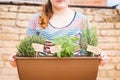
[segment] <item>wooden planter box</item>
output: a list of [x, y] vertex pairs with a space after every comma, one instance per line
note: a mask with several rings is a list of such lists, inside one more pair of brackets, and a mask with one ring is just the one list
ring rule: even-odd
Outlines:
[[18, 72], [20, 80], [96, 80], [97, 76], [98, 68], [99, 64], [99, 60], [101, 60], [97, 57], [72, 57], [74, 58], [67, 57], [63, 58], [51, 57], [39, 57], [35, 58], [31, 57], [32, 58], [24, 57], [16, 57], [17, 65]]

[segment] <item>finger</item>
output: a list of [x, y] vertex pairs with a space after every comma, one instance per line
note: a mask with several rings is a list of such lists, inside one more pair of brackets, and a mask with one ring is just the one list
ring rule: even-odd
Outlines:
[[16, 64], [16, 61], [9, 61], [12, 66], [14, 67], [18, 66]]
[[12, 53], [9, 57], [8, 60], [10, 61], [14, 61], [16, 56], [16, 53]]
[[100, 61], [100, 66], [104, 66], [105, 64], [105, 62], [104, 61]]

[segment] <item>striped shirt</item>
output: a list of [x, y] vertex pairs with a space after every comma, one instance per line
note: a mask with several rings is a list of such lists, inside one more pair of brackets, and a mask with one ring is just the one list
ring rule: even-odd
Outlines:
[[74, 16], [72, 20], [68, 25], [61, 28], [54, 27], [51, 23], [48, 23], [48, 27], [47, 25], [46, 29], [42, 29], [42, 28], [39, 24], [39, 16], [41, 16], [41, 13], [40, 12], [35, 14], [31, 17], [28, 28], [27, 29], [27, 34], [28, 36], [35, 35], [41, 35], [47, 39], [49, 40], [53, 40], [54, 38], [61, 37], [65, 35], [69, 35], [68, 36], [72, 35], [76, 36], [80, 36], [81, 32], [82, 34], [81, 28], [83, 27], [87, 27], [87, 20], [86, 16], [77, 12], [74, 13]]

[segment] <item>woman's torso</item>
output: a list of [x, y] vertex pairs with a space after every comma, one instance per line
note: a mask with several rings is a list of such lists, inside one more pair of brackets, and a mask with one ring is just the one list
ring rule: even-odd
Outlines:
[[[30, 33], [36, 31], [34, 32], [38, 33], [37, 36], [38, 34], [41, 35], [47, 39], [49, 40], [53, 40], [54, 38], [61, 37], [66, 35], [71, 36], [69, 35], [80, 36], [81, 32], [81, 28], [86, 26], [86, 16], [83, 15], [77, 12], [75, 12], [73, 17], [71, 21], [65, 26], [61, 27], [60, 28], [53, 25], [49, 22], [47, 27], [45, 28], [47, 29], [42, 29], [39, 24], [39, 17], [41, 14], [42, 13], [38, 13], [33, 16], [31, 20], [34, 20], [29, 24], [28, 31], [28, 33], [26, 34], [31, 35], [32, 34], [32, 33]], [[29, 29], [30, 30], [32, 31], [30, 32]], [[31, 30], [34, 30], [35, 31], [33, 31]]]

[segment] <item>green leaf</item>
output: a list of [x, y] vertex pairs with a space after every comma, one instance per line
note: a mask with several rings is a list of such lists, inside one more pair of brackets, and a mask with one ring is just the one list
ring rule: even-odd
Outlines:
[[61, 53], [59, 52], [56, 53], [57, 57], [61, 57]]

